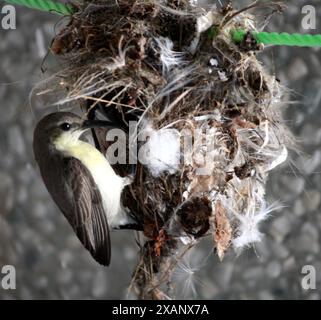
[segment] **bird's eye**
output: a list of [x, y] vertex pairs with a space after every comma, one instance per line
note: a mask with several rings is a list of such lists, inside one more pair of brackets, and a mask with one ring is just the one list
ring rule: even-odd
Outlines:
[[62, 123], [60, 126], [60, 128], [64, 131], [69, 131], [71, 129], [71, 125], [70, 124], [66, 122], [67, 123]]

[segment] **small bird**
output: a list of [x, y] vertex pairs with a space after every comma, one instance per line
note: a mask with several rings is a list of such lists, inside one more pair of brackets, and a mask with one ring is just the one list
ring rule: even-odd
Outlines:
[[123, 188], [132, 182], [129, 177], [122, 178], [116, 174], [104, 155], [92, 145], [80, 139], [81, 135], [90, 128], [106, 126], [109, 122], [97, 120], [84, 120], [75, 114], [67, 112], [54, 112], [41, 119], [34, 130], [33, 147], [35, 159], [38, 164], [44, 182], [53, 199], [72, 227], [81, 242], [97, 262], [108, 267], [110, 263], [111, 252], [109, 228], [123, 228], [127, 225], [131, 225], [133, 221], [121, 204], [121, 195]]

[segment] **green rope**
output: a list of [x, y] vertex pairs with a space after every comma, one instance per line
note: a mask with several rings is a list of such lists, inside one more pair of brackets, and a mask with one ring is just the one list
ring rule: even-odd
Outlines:
[[55, 2], [50, 0], [3, 0], [8, 3], [15, 4], [27, 7], [34, 9], [37, 9], [43, 11], [51, 12], [62, 15], [70, 15], [72, 12], [72, 8], [69, 6], [59, 2]]
[[[252, 34], [258, 43], [278, 45], [292, 46], [309, 47], [316, 47], [321, 46], [321, 35], [301, 34], [293, 33], [295, 34], [282, 33], [270, 32], [272, 33], [264, 32], [253, 32]], [[232, 33], [232, 38], [235, 43], [240, 43], [243, 39], [247, 32], [243, 30], [233, 30]]]

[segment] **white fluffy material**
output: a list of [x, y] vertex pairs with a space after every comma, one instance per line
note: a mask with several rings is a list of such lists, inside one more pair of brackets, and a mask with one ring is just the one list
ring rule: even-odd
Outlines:
[[183, 53], [181, 52], [173, 51], [174, 44], [173, 44], [172, 40], [166, 37], [158, 37], [160, 38], [155, 38], [155, 40], [160, 51], [160, 58], [162, 65], [163, 69], [163, 73], [170, 71], [170, 69], [174, 66], [179, 65], [183, 63]]
[[258, 228], [260, 223], [266, 220], [271, 212], [280, 208], [282, 206], [272, 205], [267, 207], [265, 203], [263, 202], [259, 211], [255, 211], [254, 206], [249, 208], [248, 213], [247, 211], [245, 215], [233, 212], [239, 220], [240, 223], [238, 228], [239, 236], [233, 239], [232, 243], [236, 250], [240, 250], [251, 245], [256, 242], [260, 242], [263, 236], [261, 232], [260, 232]]
[[286, 147], [284, 145], [280, 153], [271, 163], [267, 169], [267, 171], [271, 171], [272, 170], [286, 161], [288, 157], [288, 151]]
[[197, 31], [199, 34], [207, 30], [212, 26], [214, 22], [213, 15], [212, 11], [211, 11], [206, 14], [201, 16], [197, 19]]
[[238, 231], [240, 232], [240, 235], [233, 240], [233, 245], [236, 250], [246, 247], [252, 244], [252, 243], [259, 242], [262, 240], [262, 234], [258, 229], [258, 224], [263, 221], [267, 219], [267, 214], [263, 211], [262, 211], [257, 214], [253, 215], [252, 214], [243, 216], [239, 214], [240, 223]]
[[155, 177], [159, 177], [162, 173], [167, 172], [173, 174], [179, 169], [180, 159], [180, 136], [179, 132], [175, 129], [165, 129], [155, 130], [150, 127], [148, 127], [144, 130], [143, 134], [148, 137], [147, 141], [143, 147], [140, 161], [147, 166], [151, 174]]

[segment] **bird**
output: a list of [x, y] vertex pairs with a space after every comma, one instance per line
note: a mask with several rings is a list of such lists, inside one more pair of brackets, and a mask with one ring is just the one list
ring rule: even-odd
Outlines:
[[122, 177], [116, 174], [105, 156], [91, 144], [80, 139], [83, 133], [90, 128], [99, 127], [110, 125], [109, 121], [93, 120], [84, 120], [79, 116], [70, 112], [54, 112], [43, 117], [37, 124], [34, 130], [33, 141], [33, 153], [45, 185], [52, 198], [67, 220], [83, 245], [97, 262], [104, 266], [109, 266], [111, 258], [110, 229], [124, 229], [128, 226], [134, 225], [134, 221], [126, 209], [121, 205], [121, 195], [124, 187], [132, 182], [132, 177]]

